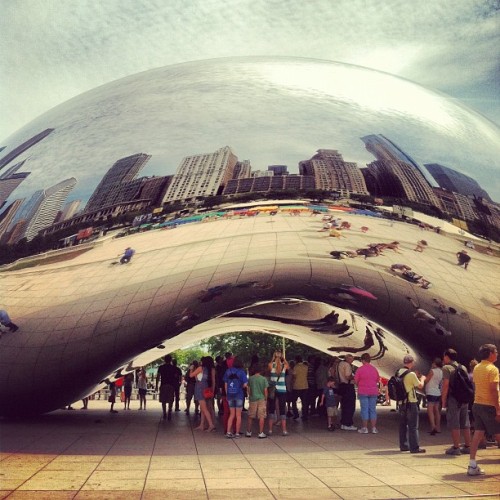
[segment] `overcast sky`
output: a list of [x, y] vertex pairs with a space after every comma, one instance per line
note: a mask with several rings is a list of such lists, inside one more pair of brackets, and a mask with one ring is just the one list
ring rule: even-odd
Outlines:
[[450, 95], [500, 124], [499, 45], [499, 0], [442, 0], [413, 2], [405, 0], [299, 0], [105, 0], [0, 0], [0, 88], [2, 96], [0, 103], [0, 142], [35, 117], [70, 98], [103, 84], [137, 72], [181, 62], [230, 56], [271, 55], [299, 56], [345, 62], [388, 72]]

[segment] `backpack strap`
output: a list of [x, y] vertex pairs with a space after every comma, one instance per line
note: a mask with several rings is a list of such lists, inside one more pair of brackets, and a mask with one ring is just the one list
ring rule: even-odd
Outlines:
[[[409, 374], [411, 370], [407, 369], [400, 375], [399, 374], [399, 379], [400, 377], [403, 383], [403, 387], [404, 385], [404, 381], [405, 377]], [[409, 392], [406, 391], [406, 386], [405, 388], [405, 392], [407, 393], [407, 398], [405, 399], [409, 400], [408, 399]], [[396, 376], [398, 374], [401, 369], [400, 369], [396, 372]], [[416, 398], [416, 394], [414, 394], [415, 396]], [[414, 389], [413, 390], [415, 393]]]

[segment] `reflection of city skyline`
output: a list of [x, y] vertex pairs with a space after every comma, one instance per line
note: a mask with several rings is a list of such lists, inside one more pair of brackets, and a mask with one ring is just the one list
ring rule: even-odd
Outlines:
[[[360, 168], [356, 162], [345, 161], [339, 151], [331, 149], [320, 149], [308, 160], [301, 160], [298, 165], [299, 174], [289, 174], [287, 165], [269, 165], [267, 171], [252, 171], [251, 160], [240, 161], [228, 145], [214, 152], [184, 157], [173, 176], [136, 177], [153, 155], [141, 153], [118, 159], [106, 172], [88, 200], [82, 214], [92, 214], [103, 220], [103, 209], [108, 209], [107, 215], [117, 215], [113, 207], [121, 206], [121, 213], [132, 210], [141, 210], [167, 203], [193, 201], [207, 196], [230, 195], [291, 189], [300, 190], [316, 189], [336, 191], [342, 195], [354, 194], [397, 197], [430, 205], [467, 216], [473, 212], [472, 202], [466, 202], [467, 196], [483, 197], [490, 201], [489, 195], [475, 180], [448, 167], [435, 163], [425, 164], [423, 168], [384, 134], [372, 134], [360, 138], [376, 160]], [[63, 207], [66, 198], [78, 182], [74, 177], [36, 192], [27, 200], [14, 200], [0, 215], [0, 237], [2, 242], [15, 243], [23, 237], [31, 239], [42, 229], [61, 223], [76, 216], [81, 200], [70, 201]], [[0, 209], [31, 172], [17, 172], [26, 164], [26, 159], [5, 170], [0, 177]], [[0, 168], [8, 166], [12, 161], [55, 131], [50, 127], [22, 143], [0, 159]], [[429, 178], [446, 191], [464, 196], [449, 203], [449, 198], [432, 189]], [[464, 208], [459, 205], [470, 205]]]

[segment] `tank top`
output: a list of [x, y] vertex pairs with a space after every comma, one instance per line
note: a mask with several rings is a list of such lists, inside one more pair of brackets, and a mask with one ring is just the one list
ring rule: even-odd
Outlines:
[[425, 390], [426, 395], [438, 396], [442, 395], [441, 394], [441, 390], [443, 375], [443, 371], [439, 368], [432, 368], [433, 375], [431, 379], [427, 385], [426, 383]]
[[271, 376], [270, 378], [271, 382], [276, 384], [276, 392], [282, 393], [286, 393], [286, 389], [285, 370], [284, 365], [282, 368], [282, 372], [277, 374], [276, 369], [276, 363], [273, 363], [272, 366], [271, 372]]

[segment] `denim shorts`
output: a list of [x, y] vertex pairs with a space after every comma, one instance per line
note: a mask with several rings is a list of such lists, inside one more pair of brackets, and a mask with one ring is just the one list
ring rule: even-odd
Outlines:
[[230, 400], [228, 397], [228, 404], [229, 408], [242, 408], [243, 406], [243, 399], [235, 399], [231, 398]]
[[439, 403], [441, 400], [441, 396], [430, 395], [426, 395], [427, 402], [430, 403]]

